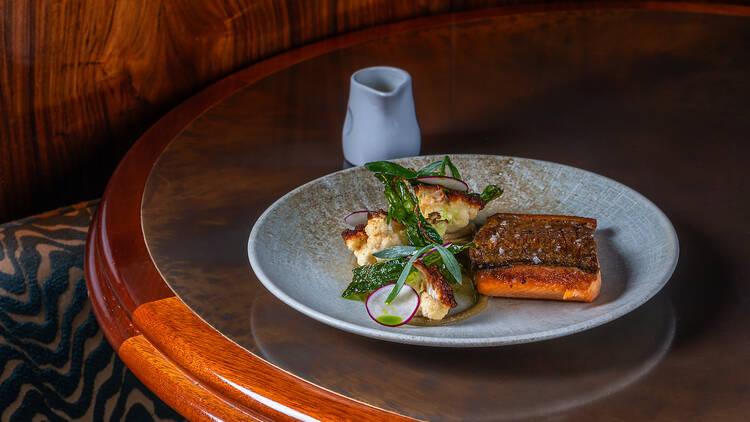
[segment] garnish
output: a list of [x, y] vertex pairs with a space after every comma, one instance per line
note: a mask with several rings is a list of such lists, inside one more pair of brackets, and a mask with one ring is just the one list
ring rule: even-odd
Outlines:
[[349, 214], [344, 218], [345, 223], [353, 227], [362, 224], [367, 224], [368, 218], [370, 211], [366, 210], [362, 210], [360, 211], [356, 211]]
[[[460, 265], [451, 252], [443, 246], [438, 244], [424, 246], [415, 252], [407, 262], [390, 294], [386, 300], [386, 304], [394, 300], [405, 283], [416, 260], [421, 258], [429, 255], [436, 251], [440, 257], [445, 267], [449, 273], [458, 284], [462, 284], [462, 278]], [[426, 260], [423, 258], [423, 262]]]
[[411, 246], [420, 247], [433, 243], [443, 244], [442, 239], [435, 229], [424, 217], [419, 210], [417, 198], [410, 183], [404, 178], [397, 176], [392, 176], [381, 173], [376, 173], [376, 177], [384, 183], [386, 200], [389, 204], [388, 217], [398, 221], [406, 227], [406, 236]]
[[419, 182], [427, 184], [435, 185], [439, 185], [449, 189], [464, 192], [470, 190], [467, 184], [461, 180], [456, 178], [445, 176], [423, 176], [416, 179]]
[[[441, 174], [445, 174], [444, 173], [440, 164], [445, 162], [444, 161], [440, 162], [441, 161], [436, 161], [424, 167], [417, 172], [415, 174], [414, 178], [424, 177], [437, 174], [437, 169], [441, 167]], [[448, 159], [447, 155], [444, 160]]]
[[435, 248], [440, 255], [445, 266], [454, 279], [459, 285], [462, 284], [462, 274], [461, 270], [460, 265], [456, 259], [453, 254], [444, 247], [440, 245], [436, 245]]
[[420, 302], [419, 294], [410, 286], [402, 290], [395, 299], [390, 302], [386, 300], [386, 295], [391, 285], [386, 285], [376, 290], [369, 295], [366, 301], [366, 308], [371, 318], [382, 325], [393, 326], [399, 326], [404, 324], [411, 320], [419, 308]]
[[397, 164], [386, 161], [380, 161], [376, 162], [370, 162], [365, 164], [364, 167], [376, 174], [382, 174], [390, 176], [400, 177], [406, 179], [412, 179], [417, 177], [415, 172]]
[[461, 180], [460, 174], [447, 155], [442, 160], [436, 161], [427, 165], [418, 171], [414, 171], [394, 163], [387, 161], [368, 162], [363, 166], [374, 173], [403, 178], [409, 180], [427, 176], [445, 176], [446, 166], [450, 169], [453, 178]]
[[487, 185], [483, 191], [480, 196], [486, 203], [502, 195], [503, 191], [502, 189], [495, 185]]
[[433, 245], [427, 245], [416, 251], [407, 262], [405, 267], [401, 273], [396, 283], [391, 292], [385, 301], [386, 304], [390, 304], [397, 296], [399, 292], [405, 283], [413, 264], [419, 257], [423, 253], [428, 251]]
[[[410, 169], [388, 161], [369, 162], [364, 165], [384, 186], [384, 195], [388, 204], [386, 224], [390, 224], [392, 218], [403, 226], [400, 236], [405, 237], [409, 245], [394, 246], [371, 254], [382, 261], [354, 268], [352, 281], [342, 294], [344, 298], [362, 300], [366, 299], [368, 310], [373, 318], [381, 324], [393, 326], [405, 323], [413, 314], [406, 319], [399, 315], [386, 314], [384, 309], [391, 309], [404, 292], [403, 285], [409, 285], [409, 290], [418, 296], [424, 287], [422, 278], [426, 276], [431, 284], [437, 279], [450, 294], [448, 302], [443, 301], [440, 306], [446, 306], [437, 318], [442, 318], [450, 307], [456, 307], [449, 284], [462, 284], [462, 266], [454, 256], [467, 248], [477, 246], [472, 243], [461, 244], [443, 243], [442, 232], [456, 234], [457, 230], [464, 228], [484, 205], [502, 194], [502, 189], [494, 185], [487, 186], [481, 193], [471, 193], [468, 184], [462, 180], [459, 172], [448, 156], [430, 163], [418, 170]], [[426, 203], [421, 208], [416, 191], [421, 194], [426, 185], [439, 185], [447, 192], [438, 202]], [[365, 224], [368, 215], [366, 211], [359, 211], [346, 216], [347, 223]], [[373, 306], [383, 311], [383, 315], [370, 313]], [[429, 277], [422, 264], [433, 272]], [[461, 205], [452, 205], [439, 208], [454, 201]], [[434, 265], [440, 272], [436, 278]], [[429, 222], [422, 212], [429, 213]], [[437, 224], [441, 230], [440, 234], [433, 224]], [[376, 291], [381, 296], [373, 297]], [[390, 289], [385, 297], [386, 288]]]
[[343, 298], [355, 300], [363, 300], [365, 295], [397, 279], [406, 265], [406, 261], [402, 260], [392, 260], [388, 261], [383, 261], [368, 265], [360, 266], [353, 269], [353, 276], [352, 281], [342, 293]]
[[[404, 272], [407, 262], [405, 259], [394, 258], [394, 259], [357, 267], [352, 270], [353, 274], [352, 281], [342, 293], [343, 298], [355, 300], [365, 300], [365, 295], [376, 289], [393, 282]], [[432, 253], [436, 250], [430, 250], [426, 255], [419, 257], [426, 266], [437, 264], [445, 267], [440, 254]], [[471, 247], [476, 247], [475, 243], [468, 243], [464, 244], [448, 244], [444, 246], [452, 256], [462, 251]], [[412, 248], [408, 246], [397, 246], [377, 253], [391, 254], [390, 250], [397, 248]], [[407, 276], [407, 285], [408, 283], [409, 275], [417, 271], [412, 265]], [[446, 270], [446, 273], [452, 277], [452, 274]], [[403, 258], [410, 255], [404, 255], [399, 258]], [[434, 248], [434, 244], [429, 246]], [[416, 247], [413, 252], [417, 252]]]
[[445, 175], [445, 166], [447, 165], [451, 171], [453, 178], [461, 180], [461, 178], [460, 174], [458, 170], [455, 166], [450, 160], [448, 156], [446, 155], [443, 160], [441, 164], [441, 169], [440, 173], [441, 175]]
[[412, 246], [396, 246], [372, 254], [377, 258], [386, 259], [391, 259], [409, 256], [414, 254], [417, 249]]

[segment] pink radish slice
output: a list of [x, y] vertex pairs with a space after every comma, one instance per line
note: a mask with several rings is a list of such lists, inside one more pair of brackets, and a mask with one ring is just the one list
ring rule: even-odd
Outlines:
[[363, 210], [357, 211], [351, 213], [344, 218], [345, 223], [353, 227], [362, 224], [367, 224], [369, 211], [367, 210]]
[[381, 287], [370, 294], [366, 301], [366, 308], [369, 315], [373, 320], [382, 325], [394, 327], [402, 325], [410, 321], [419, 308], [420, 302], [419, 296], [414, 288], [407, 284], [404, 285], [394, 300], [389, 304], [385, 303], [395, 284], [394, 282]]
[[418, 181], [423, 183], [435, 185], [439, 185], [447, 188], [459, 191], [468, 191], [469, 188], [467, 184], [461, 180], [452, 177], [444, 176], [425, 176], [415, 179]]

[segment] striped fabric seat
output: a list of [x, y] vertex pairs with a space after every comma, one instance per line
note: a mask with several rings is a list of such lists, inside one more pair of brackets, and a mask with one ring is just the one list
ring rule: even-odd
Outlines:
[[91, 201], [21, 220], [0, 225], [0, 421], [121, 421], [184, 420], [179, 415], [161, 401], [132, 374], [118, 357], [103, 335], [91, 309], [84, 278], [83, 266], [84, 246], [90, 220], [98, 202]]

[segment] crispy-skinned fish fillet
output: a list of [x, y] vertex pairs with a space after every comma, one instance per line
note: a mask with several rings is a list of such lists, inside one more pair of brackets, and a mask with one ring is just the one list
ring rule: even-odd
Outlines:
[[453, 290], [435, 263], [428, 267], [420, 260], [416, 260], [413, 265], [420, 272], [422, 276], [420, 292], [420, 313], [427, 318], [434, 320], [440, 320], [453, 308], [458, 305], [454, 297]]
[[601, 279], [594, 236], [596, 220], [581, 217], [519, 214], [497, 214], [490, 217], [473, 238], [478, 247], [470, 250], [470, 257], [478, 268], [476, 272], [477, 288], [480, 293], [492, 296], [591, 302], [599, 295]]

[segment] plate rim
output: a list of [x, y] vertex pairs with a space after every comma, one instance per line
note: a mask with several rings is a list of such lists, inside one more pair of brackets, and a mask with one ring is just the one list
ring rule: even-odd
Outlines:
[[340, 170], [318, 177], [299, 186], [274, 201], [256, 220], [249, 235], [247, 249], [249, 262], [252, 270], [266, 289], [287, 305], [313, 319], [338, 329], [365, 337], [405, 344], [439, 347], [486, 347], [519, 344], [541, 341], [575, 334], [613, 321], [640, 307], [658, 293], [671, 278], [677, 265], [680, 250], [678, 236], [671, 221], [659, 207], [641, 193], [618, 181], [591, 171], [560, 163], [523, 157], [487, 154], [440, 154], [403, 157], [398, 159], [433, 158], [441, 158], [446, 155], [470, 159], [484, 157], [499, 159], [523, 160], [542, 164], [558, 166], [586, 173], [609, 181], [622, 186], [632, 192], [645, 204], [653, 210], [660, 221], [667, 230], [668, 239], [674, 246], [671, 262], [659, 276], [660, 281], [644, 294], [637, 296], [630, 301], [604, 314], [588, 320], [548, 330], [509, 336], [455, 338], [404, 334], [399, 332], [388, 332], [377, 327], [373, 328], [341, 320], [314, 309], [294, 299], [277, 286], [263, 270], [255, 245], [262, 224], [288, 197], [325, 178], [358, 170], [361, 166]]

